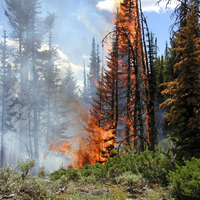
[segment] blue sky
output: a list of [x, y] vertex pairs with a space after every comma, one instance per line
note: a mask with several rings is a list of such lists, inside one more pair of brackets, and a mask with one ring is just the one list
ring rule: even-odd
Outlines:
[[[121, 0], [41, 0], [42, 4], [42, 15], [46, 16], [47, 12], [55, 13], [57, 17], [54, 30], [54, 41], [55, 45], [58, 49], [58, 52], [60, 57], [57, 61], [64, 74], [64, 70], [70, 63], [80, 86], [82, 85], [83, 75], [83, 60], [85, 60], [86, 66], [90, 63], [88, 58], [91, 52], [92, 40], [93, 36], [100, 45], [100, 43], [103, 38], [108, 32], [112, 30], [112, 12], [115, 7], [114, 3]], [[159, 7], [155, 5], [158, 0], [142, 0], [142, 8], [147, 19], [150, 30], [154, 33], [158, 40], [159, 54], [163, 54], [166, 40], [169, 40], [169, 28], [173, 21], [169, 18], [176, 4], [174, 3], [170, 5], [166, 12], [164, 1]], [[4, 12], [1, 5], [0, 8], [0, 29], [1, 37], [3, 34], [3, 30], [7, 30], [8, 36], [10, 31], [7, 18], [4, 16]], [[9, 38], [9, 45], [13, 44], [10, 37]], [[6, 5], [3, 2], [2, 0], [2, 5]], [[44, 44], [42, 48], [46, 48]]]

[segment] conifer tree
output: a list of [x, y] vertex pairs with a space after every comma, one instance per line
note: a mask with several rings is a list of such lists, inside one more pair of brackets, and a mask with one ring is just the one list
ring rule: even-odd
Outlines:
[[30, 69], [29, 66], [28, 51], [25, 51], [26, 47], [26, 45], [25, 38], [29, 35], [26, 32], [28, 24], [28, 22], [27, 18], [28, 14], [25, 5], [25, 1], [23, 0], [17, 1], [19, 0], [10, 1], [12, 0], [5, 0], [6, 8], [5, 10], [5, 14], [9, 21], [9, 23], [12, 29], [12, 33], [11, 35], [14, 40], [18, 43], [18, 48], [16, 51], [16, 57], [15, 61], [14, 61], [19, 74], [19, 87], [18, 96], [20, 104], [20, 107], [18, 112], [19, 118], [19, 128], [17, 136], [18, 139], [19, 137], [18, 143], [19, 143], [17, 148], [16, 146], [16, 151], [20, 151], [21, 155], [22, 153], [22, 156], [25, 150], [24, 145], [20, 145], [20, 140], [23, 140], [23, 142], [27, 143], [28, 128], [29, 130], [28, 124], [30, 124], [30, 122], [28, 122], [28, 112], [26, 112], [30, 107], [29, 95], [28, 82], [28, 74]]
[[[107, 145], [106, 150], [106, 156], [111, 154], [111, 150], [114, 149], [115, 141], [115, 140], [117, 136], [117, 131], [119, 116], [118, 100], [119, 96], [118, 91], [119, 78], [118, 55], [118, 46], [117, 35], [114, 35], [113, 43], [112, 45], [112, 49], [109, 54], [109, 58], [107, 58], [107, 68], [103, 74], [102, 72], [102, 77], [99, 82], [99, 86], [97, 89], [97, 99], [94, 99], [94, 103], [92, 105], [93, 110], [92, 108], [91, 114], [97, 118], [99, 122], [99, 126], [103, 128], [105, 131], [109, 131], [109, 137], [105, 139], [107, 140], [102, 141], [102, 143], [110, 143], [110, 145]], [[98, 108], [100, 112], [98, 116], [96, 116], [97, 110]]]
[[[107, 71], [104, 78], [109, 81], [105, 83], [105, 88], [114, 81], [117, 82], [117, 91], [118, 101], [117, 119], [122, 119], [120, 126], [121, 131], [126, 134], [121, 137], [126, 137], [126, 144], [130, 145], [133, 137], [135, 145], [137, 136], [141, 136], [139, 143], [141, 152], [144, 150], [144, 140], [141, 138], [146, 137], [151, 140], [152, 146], [152, 150], [155, 150], [156, 138], [154, 105], [154, 92], [155, 84], [153, 71], [154, 61], [154, 47], [151, 40], [150, 35], [147, 39], [150, 48], [147, 50], [144, 35], [145, 37], [142, 14], [139, 8], [139, 2], [135, 0], [125, 0], [120, 4], [119, 11], [116, 16], [116, 31], [118, 55], [116, 59], [112, 50], [109, 58], [108, 59], [108, 67], [114, 66], [113, 63], [118, 61], [119, 65], [118, 68], [117, 79], [112, 76], [111, 75], [112, 70]], [[106, 95], [111, 103], [112, 90], [106, 90], [110, 96]], [[150, 139], [149, 132], [153, 135]], [[108, 77], [112, 77], [110, 81]], [[107, 88], [113, 88], [112, 86]]]
[[[5, 157], [6, 158], [7, 156], [8, 159], [8, 154], [6, 157], [6, 149], [10, 154], [12, 158], [14, 153], [11, 149], [8, 149], [5, 147], [10, 145], [6, 144], [6, 140], [5, 139], [6, 133], [16, 131], [16, 124], [13, 123], [13, 120], [16, 120], [16, 112], [15, 110], [18, 103], [17, 99], [16, 98], [16, 91], [15, 87], [17, 82], [16, 79], [13, 68], [9, 62], [8, 60], [9, 54], [8, 55], [7, 38], [6, 31], [4, 31], [3, 42], [4, 43], [0, 46], [2, 51], [1, 64], [2, 64], [1, 69], [1, 74], [0, 78], [1, 82], [1, 130], [1, 167], [5, 167], [6, 163]], [[11, 157], [10, 159], [12, 163], [8, 163], [13, 165], [13, 160]], [[15, 137], [16, 139], [16, 135], [12, 135]], [[15, 146], [15, 142], [13, 142], [14, 144]]]
[[90, 102], [95, 96], [96, 92], [96, 88], [98, 84], [98, 82], [100, 75], [100, 65], [99, 50], [99, 46], [97, 45], [96, 44], [94, 37], [92, 43], [92, 48], [90, 56], [89, 73], [87, 76], [87, 84], [88, 98]]
[[54, 41], [53, 33], [53, 29], [56, 17], [54, 13], [48, 13], [48, 14], [45, 20], [44, 19], [45, 28], [47, 32], [48, 49], [40, 53], [43, 54], [43, 58], [44, 62], [42, 70], [43, 74], [43, 80], [44, 78], [43, 85], [44, 89], [41, 100], [41, 105], [42, 103], [45, 105], [43, 110], [42, 108], [40, 109], [44, 111], [44, 116], [43, 116], [46, 123], [46, 143], [48, 149], [49, 139], [52, 134], [54, 126], [58, 126], [58, 116], [57, 109], [58, 105], [57, 101], [58, 95], [59, 86], [58, 82], [60, 81], [58, 68], [55, 64], [55, 60], [57, 59], [57, 51], [55, 47], [54, 46], [53, 39]]
[[43, 35], [41, 33], [41, 20], [39, 16], [41, 6], [41, 2], [38, 0], [21, 0], [17, 1], [5, 0], [7, 8], [5, 11], [5, 14], [8, 18], [14, 34], [13, 37], [18, 42], [19, 46], [17, 53], [17, 57], [16, 61], [15, 61], [19, 71], [19, 82], [20, 86], [19, 95], [21, 105], [19, 111], [20, 123], [18, 133], [19, 143], [23, 140], [23, 145], [19, 144], [21, 155], [26, 156], [28, 155], [24, 147], [28, 142], [28, 135], [31, 136], [31, 132], [33, 129], [34, 149], [34, 157], [36, 160], [36, 168], [38, 168], [39, 162], [39, 123], [40, 113], [38, 105], [40, 100], [39, 96], [40, 92], [39, 82], [41, 75], [41, 64], [38, 57]]
[[[139, 56], [138, 51], [139, 53], [140, 44], [139, 37], [141, 36], [138, 24], [139, 20], [137, 11], [138, 7], [137, 1], [126, 0], [120, 4], [119, 11], [119, 21], [117, 25], [118, 27], [119, 49], [120, 55], [124, 56], [122, 64], [121, 64], [124, 75], [123, 75], [125, 95], [126, 102], [125, 109], [125, 122], [126, 126], [125, 135], [127, 138], [126, 143], [130, 146], [130, 137], [131, 133], [136, 133], [137, 123], [141, 124], [138, 126], [140, 130], [138, 130], [139, 134], [143, 135], [143, 125], [140, 127], [143, 123], [141, 117], [142, 116], [141, 111], [141, 99], [139, 88], [139, 63], [137, 59]], [[136, 50], [136, 46], [138, 46], [138, 50]]]
[[[69, 127], [74, 125], [75, 121], [74, 118], [76, 115], [74, 107], [80, 100], [79, 99], [78, 90], [77, 81], [74, 77], [74, 74], [72, 70], [72, 67], [69, 65], [66, 70], [66, 72], [65, 76], [61, 81], [59, 92], [60, 99], [58, 108], [59, 110], [59, 120], [60, 122], [57, 127], [54, 127], [54, 135], [55, 133], [58, 134], [62, 133], [65, 135]], [[56, 130], [57, 128], [57, 132]]]
[[177, 46], [175, 49], [177, 54], [178, 62], [174, 66], [174, 71], [179, 73], [178, 74], [177, 78], [170, 82], [163, 84], [168, 87], [161, 93], [165, 95], [170, 95], [170, 98], [160, 105], [160, 107], [167, 106], [165, 105], [171, 106], [170, 113], [165, 116], [169, 122], [175, 129], [171, 136], [176, 146], [177, 159], [178, 158], [195, 156], [199, 157], [200, 149], [199, 150], [200, 134], [199, 130], [200, 128], [200, 119], [199, 115], [200, 107], [199, 103], [200, 99], [200, 94], [199, 90], [200, 86], [200, 79], [199, 81], [200, 73], [200, 59], [199, 61], [200, 56], [199, 45], [200, 41], [197, 33], [199, 32], [198, 14], [196, 10], [196, 6], [195, 1], [191, 0], [188, 5], [190, 9], [185, 18], [186, 22], [185, 27], [181, 27], [179, 31], [175, 40], [177, 42]]
[[83, 87], [83, 92], [81, 92], [82, 96], [81, 96], [84, 106], [86, 106], [88, 102], [88, 92], [87, 85], [86, 72], [85, 65], [85, 61], [83, 61], [83, 65], [84, 69], [83, 74], [84, 81], [83, 82], [84, 86]]

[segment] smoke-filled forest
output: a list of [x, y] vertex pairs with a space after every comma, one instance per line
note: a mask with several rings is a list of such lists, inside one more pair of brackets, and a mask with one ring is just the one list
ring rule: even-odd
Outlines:
[[[52, 181], [62, 174], [68, 176], [68, 180], [58, 184], [69, 183], [69, 178], [76, 179], [91, 173], [94, 179], [101, 177], [102, 181], [112, 180], [119, 185], [128, 184], [123, 182], [124, 178], [136, 176], [140, 183], [130, 182], [127, 191], [134, 193], [133, 187], [137, 188], [136, 194], [149, 181], [153, 188], [156, 184], [166, 186], [169, 182], [175, 186], [171, 190], [172, 196], [178, 199], [200, 199], [199, 189], [194, 189], [199, 183], [199, 179], [194, 177], [193, 181], [198, 181], [190, 186], [179, 187], [178, 181], [183, 181], [177, 174], [184, 173], [176, 170], [187, 170], [180, 167], [175, 170], [175, 163], [189, 168], [199, 163], [200, 153], [200, 119], [199, 115], [200, 105], [200, 75], [199, 0], [177, 0], [177, 6], [173, 13], [174, 22], [171, 27], [170, 44], [166, 43], [165, 51], [159, 56], [156, 34], [152, 32], [148, 24], [148, 20], [143, 13], [140, 0], [124, 0], [120, 2], [116, 1], [116, 10], [113, 14], [113, 28], [98, 41], [94, 37], [89, 48], [91, 50], [88, 67], [83, 61], [83, 87], [80, 87], [73, 73], [73, 66], [68, 66], [65, 72], [61, 70], [57, 61], [59, 57], [55, 42], [54, 27], [57, 19], [56, 14], [48, 12], [47, 16], [42, 15], [41, 10], [42, 2], [38, 0], [3, 0], [4, 16], [10, 27], [9, 32], [5, 29], [0, 46], [1, 63], [0, 68], [0, 113], [1, 121], [0, 125], [1, 139], [0, 152], [1, 168], [7, 170], [12, 168], [21, 169], [23, 182], [28, 177], [29, 168], [33, 167], [32, 174], [41, 175], [41, 168], [45, 167], [52, 172], [53, 170], [62, 169], [51, 174]], [[49, 196], [62, 192], [59, 187]], [[199, 178], [199, 165], [188, 171], [198, 171]], [[105, 57], [101, 58], [101, 51], [106, 52]], [[172, 1], [164, 1], [167, 7]], [[85, 172], [75, 172], [81, 168], [85, 170]], [[8, 45], [8, 41], [12, 41], [14, 45]], [[131, 174], [122, 176], [122, 172]], [[13, 197], [6, 188], [9, 197]], [[86, 166], [97, 166], [98, 169], [91, 167]], [[86, 172], [91, 168], [93, 172]], [[66, 169], [71, 169], [70, 174]], [[5, 172], [1, 171], [0, 177]], [[29, 190], [24, 188], [23, 192]], [[45, 195], [40, 197], [46, 199]]]

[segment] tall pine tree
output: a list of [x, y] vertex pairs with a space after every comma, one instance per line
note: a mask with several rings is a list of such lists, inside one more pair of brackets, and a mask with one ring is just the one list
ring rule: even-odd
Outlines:
[[199, 47], [200, 39], [198, 34], [199, 32], [198, 13], [196, 10], [196, 5], [195, 1], [191, 0], [187, 5], [190, 9], [185, 18], [186, 24], [184, 27], [180, 27], [180, 30], [177, 34], [176, 40], [177, 44], [176, 50], [178, 61], [174, 66], [174, 71], [179, 73], [176, 79], [170, 82], [163, 84], [168, 87], [161, 93], [165, 95], [170, 95], [170, 98], [160, 105], [162, 107], [167, 105], [171, 106], [170, 113], [165, 116], [169, 122], [176, 130], [171, 134], [171, 137], [174, 142], [176, 146], [176, 151], [178, 158], [195, 156], [199, 157], [200, 153], [199, 143], [200, 141], [200, 114], [199, 116], [200, 106], [199, 104], [200, 100], [200, 94], [199, 90], [200, 86], [200, 67], [199, 63], [200, 53]]

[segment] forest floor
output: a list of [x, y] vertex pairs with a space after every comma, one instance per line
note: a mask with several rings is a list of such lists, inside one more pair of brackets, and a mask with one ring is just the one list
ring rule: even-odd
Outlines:
[[[10, 192], [10, 194], [1, 194], [0, 199], [15, 200], [37, 200], [41, 199], [50, 200], [50, 199], [54, 200], [58, 199], [65, 200], [170, 200], [168, 189], [160, 186], [158, 184], [152, 185], [144, 185], [138, 188], [138, 187], [134, 188], [133, 186], [125, 187], [120, 185], [116, 183], [116, 184], [103, 183], [99, 181], [90, 184], [71, 181], [67, 183], [67, 187], [60, 188], [55, 192], [52, 191], [51, 197], [44, 197], [43, 195], [39, 195], [35, 196], [30, 194], [35, 192], [30, 190], [31, 193], [23, 191], [17, 194]], [[44, 181], [48, 182], [50, 187], [54, 183], [47, 179]], [[34, 186], [30, 185], [30, 189]]]
[[[121, 186], [117, 185], [110, 185], [110, 186], [103, 184], [99, 184], [98, 186], [96, 185], [84, 185], [77, 187], [69, 187], [66, 191], [61, 194], [60, 194], [54, 199], [79, 200], [130, 200], [166, 200], [170, 199], [169, 196], [167, 189], [163, 188], [159, 186], [147, 187], [140, 190], [129, 192], [130, 190], [129, 189], [131, 188], [125, 188]], [[133, 187], [132, 190], [134, 190]]]
[[76, 183], [72, 182], [68, 184], [68, 188], [67, 189], [56, 196], [55, 199], [72, 200], [168, 200], [170, 199], [168, 190], [156, 184], [157, 185], [147, 185], [140, 188], [129, 187], [125, 187], [117, 184], [114, 185], [102, 183], [90, 184], [76, 185]]

